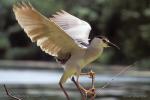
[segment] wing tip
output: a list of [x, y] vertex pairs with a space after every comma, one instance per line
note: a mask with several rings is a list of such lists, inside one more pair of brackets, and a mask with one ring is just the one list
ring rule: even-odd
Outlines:
[[69, 13], [62, 9], [56, 12], [56, 13], [52, 15], [53, 16], [48, 19], [52, 20], [56, 20], [57, 18], [65, 15], [67, 14], [71, 15]]
[[14, 13], [17, 9], [29, 8], [33, 8], [32, 4], [28, 1], [18, 1], [20, 2], [15, 2], [17, 3], [13, 4], [13, 9]]

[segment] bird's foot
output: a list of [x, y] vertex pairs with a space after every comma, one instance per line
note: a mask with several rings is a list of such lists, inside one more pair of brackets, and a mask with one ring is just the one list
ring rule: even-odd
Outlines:
[[86, 89], [82, 87], [80, 87], [81, 91], [87, 96], [91, 97], [95, 97], [96, 95], [95, 88], [94, 87], [89, 89]]
[[89, 88], [90, 94], [87, 94], [91, 97], [95, 97], [96, 95], [96, 89], [94, 87], [90, 89]]
[[92, 69], [89, 73], [88, 71], [89, 78], [95, 78], [96, 75], [94, 71], [93, 73]]
[[89, 78], [93, 79], [92, 80], [92, 88], [88, 89], [86, 89], [80, 86], [81, 91], [87, 96], [89, 96], [93, 98], [96, 96], [94, 84], [94, 80], [96, 75], [94, 71], [93, 73], [92, 69], [90, 72], [86, 73], [81, 73], [81, 75], [89, 75]]
[[82, 73], [79, 75], [89, 75], [89, 78], [95, 78], [96, 75], [94, 71], [93, 73], [92, 69], [90, 72], [86, 73]]

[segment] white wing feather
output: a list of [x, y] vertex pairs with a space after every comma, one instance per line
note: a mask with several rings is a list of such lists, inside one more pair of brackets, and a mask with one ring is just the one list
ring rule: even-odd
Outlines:
[[75, 40], [78, 40], [83, 42], [87, 44], [89, 44], [88, 40], [91, 29], [91, 26], [86, 22], [82, 20], [81, 20], [78, 18], [62, 10], [61, 12], [57, 12], [57, 14], [52, 16], [54, 17], [49, 19], [53, 20], [56, 24], [57, 24], [70, 36]]
[[33, 42], [37, 42], [37, 45], [40, 46], [41, 49], [47, 53], [53, 56], [59, 56], [67, 54], [65, 53], [69, 53], [73, 52], [73, 50], [77, 49], [81, 49], [74, 41], [71, 37], [67, 35], [64, 31], [51, 20], [45, 17], [36, 10], [29, 4], [25, 3], [21, 3], [17, 5], [15, 5], [13, 6], [13, 10], [15, 14], [15, 16], [18, 22], [30, 38]]

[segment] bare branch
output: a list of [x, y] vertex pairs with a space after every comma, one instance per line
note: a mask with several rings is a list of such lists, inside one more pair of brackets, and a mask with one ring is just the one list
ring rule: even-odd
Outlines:
[[23, 100], [19, 98], [10, 94], [5, 84], [4, 83], [4, 88], [6, 92], [7, 96], [15, 100]]
[[[119, 73], [112, 77], [112, 80], [111, 78], [110, 82], [107, 82], [100, 88], [103, 89], [112, 83], [111, 82], [111, 81], [115, 80], [114, 79], [122, 74], [127, 71], [132, 67], [135, 67], [135, 64], [137, 64], [137, 62], [132, 63], [134, 64], [129, 65], [121, 70]], [[101, 91], [102, 90], [99, 90], [99, 94]]]

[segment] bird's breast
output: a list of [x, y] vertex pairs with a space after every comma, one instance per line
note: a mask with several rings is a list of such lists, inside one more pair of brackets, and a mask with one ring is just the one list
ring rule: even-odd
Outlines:
[[85, 66], [93, 61], [98, 58], [101, 54], [103, 50], [102, 50], [95, 48], [90, 48], [86, 50], [81, 50], [74, 53], [72, 55], [68, 61], [67, 60], [66, 66], [73, 67], [77, 67], [77, 66], [81, 68], [81, 69], [85, 67]]
[[103, 49], [95, 48], [91, 48], [87, 49], [87, 51], [85, 53], [81, 62], [82, 62], [83, 67], [97, 59], [102, 53], [103, 51]]

